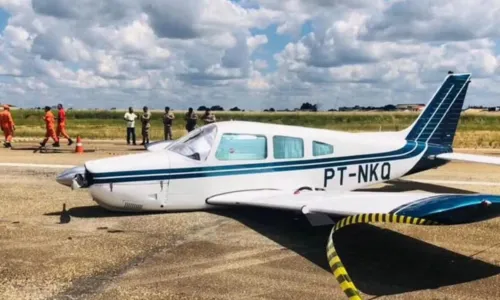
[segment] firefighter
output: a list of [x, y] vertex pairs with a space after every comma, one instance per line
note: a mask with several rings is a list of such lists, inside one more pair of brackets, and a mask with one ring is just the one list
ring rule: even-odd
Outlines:
[[13, 147], [11, 146], [13, 136], [15, 129], [15, 124], [14, 122], [11, 114], [9, 105], [3, 105], [3, 110], [0, 114], [0, 127], [1, 129], [4, 133], [5, 139], [4, 143], [4, 147], [9, 148]]
[[58, 107], [58, 116], [57, 121], [58, 121], [56, 133], [58, 139], [61, 135], [68, 140], [68, 146], [72, 145], [73, 141], [69, 136], [66, 131], [66, 113], [64, 109], [62, 104], [58, 104], [57, 109]]
[[45, 115], [43, 119], [45, 121], [46, 125], [46, 132], [44, 140], [40, 143], [40, 144], [43, 148], [50, 137], [54, 140], [53, 147], [60, 147], [59, 142], [59, 140], [56, 134], [55, 125], [55, 119], [50, 107], [46, 106], [44, 110], [45, 110]]

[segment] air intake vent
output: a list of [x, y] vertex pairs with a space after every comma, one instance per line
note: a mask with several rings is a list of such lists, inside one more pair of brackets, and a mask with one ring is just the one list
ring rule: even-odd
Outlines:
[[143, 206], [143, 205], [131, 203], [126, 202], [124, 206], [124, 208], [130, 209], [133, 210], [141, 210]]

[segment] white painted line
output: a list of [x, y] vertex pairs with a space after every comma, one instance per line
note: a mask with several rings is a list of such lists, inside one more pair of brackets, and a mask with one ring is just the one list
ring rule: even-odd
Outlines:
[[407, 181], [411, 181], [425, 183], [449, 184], [460, 185], [470, 185], [491, 186], [500, 186], [500, 183], [493, 182], [479, 181], [458, 181], [438, 180], [434, 180], [414, 179], [413, 179]]
[[73, 165], [67, 165], [47, 164], [37, 164], [17, 163], [0, 163], [0, 167], [4, 166], [5, 167], [14, 167], [41, 168], [47, 168], [62, 169], [76, 167]]

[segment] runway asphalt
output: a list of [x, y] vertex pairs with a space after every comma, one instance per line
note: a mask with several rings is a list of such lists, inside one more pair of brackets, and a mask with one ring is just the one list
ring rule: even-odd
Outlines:
[[[59, 170], [0, 165], [0, 299], [340, 299], [346, 299], [329, 270], [325, 247], [330, 227], [313, 228], [300, 215], [257, 209], [231, 210], [216, 212], [164, 213], [156, 214], [121, 214], [109, 212], [95, 205], [85, 190], [72, 191], [56, 183], [54, 179]], [[475, 224], [445, 227], [428, 227], [399, 224], [354, 225], [341, 230], [335, 238], [336, 248], [351, 277], [366, 299], [500, 299], [500, 218]], [[406, 178], [423, 180], [419, 183], [401, 182], [381, 185], [368, 189], [400, 192], [419, 190], [441, 193], [448, 192], [469, 193], [476, 192], [500, 194], [500, 167], [452, 162], [445, 167]], [[142, 148], [124, 146], [117, 142], [83, 144], [87, 148], [96, 151], [79, 155], [72, 153], [72, 148], [64, 147], [67, 153], [33, 153], [29, 144], [19, 145], [23, 150], [0, 150], [0, 163], [80, 164], [89, 159], [128, 153], [137, 153]], [[67, 224], [58, 224], [63, 202], [69, 211], [72, 220]]]

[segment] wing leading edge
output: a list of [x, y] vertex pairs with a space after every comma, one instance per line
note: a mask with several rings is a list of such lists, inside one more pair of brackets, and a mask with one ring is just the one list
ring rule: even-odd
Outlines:
[[470, 194], [466, 195], [456, 194], [408, 193], [376, 192], [350, 192], [334, 193], [319, 191], [309, 191], [296, 194], [290, 191], [270, 190], [261, 190], [257, 191], [245, 191], [228, 193], [211, 197], [205, 201], [209, 204], [216, 205], [235, 206], [242, 205], [276, 209], [297, 211], [305, 214], [320, 213], [329, 215], [344, 216], [363, 214], [394, 214], [412, 217], [429, 219], [444, 224], [458, 224], [474, 222], [496, 217], [500, 215], [500, 196], [487, 194]]
[[448, 161], [457, 161], [477, 163], [497, 165], [500, 165], [500, 157], [487, 156], [481, 155], [472, 154], [456, 153], [443, 153], [435, 156], [435, 158]]

